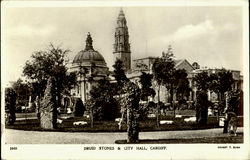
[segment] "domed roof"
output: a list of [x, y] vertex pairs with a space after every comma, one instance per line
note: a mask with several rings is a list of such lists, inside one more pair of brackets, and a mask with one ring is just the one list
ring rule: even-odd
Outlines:
[[103, 56], [97, 51], [93, 49], [92, 42], [93, 42], [90, 34], [88, 32], [88, 35], [86, 41], [86, 46], [84, 50], [82, 50], [74, 57], [73, 62], [74, 63], [92, 62], [98, 62], [98, 64], [106, 65], [106, 63]]
[[73, 63], [79, 63], [89, 61], [103, 61], [105, 64], [105, 61], [103, 57], [98, 51], [92, 50], [81, 50], [74, 58]]

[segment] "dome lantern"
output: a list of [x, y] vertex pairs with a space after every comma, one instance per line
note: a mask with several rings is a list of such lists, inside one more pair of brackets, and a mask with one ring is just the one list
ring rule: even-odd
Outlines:
[[106, 67], [106, 63], [103, 56], [98, 52], [99, 51], [94, 50], [93, 45], [93, 41], [91, 36], [89, 32], [88, 31], [88, 36], [87, 34], [85, 49], [80, 51], [74, 58], [73, 60], [73, 64], [78, 64], [89, 63], [93, 63], [97, 65], [102, 65]]

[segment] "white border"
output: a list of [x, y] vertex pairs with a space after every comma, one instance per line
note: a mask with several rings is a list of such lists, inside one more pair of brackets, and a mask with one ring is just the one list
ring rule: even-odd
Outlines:
[[90, 0], [82, 1], [78, 0], [74, 1], [70, 1], [64, 0], [66, 1], [3, 1], [3, 6], [6, 7], [93, 7], [98, 6], [105, 7], [109, 7], [116, 6], [121, 7], [143, 6], [141, 7], [150, 6], [242, 6], [247, 5], [247, 0], [211, 0], [207, 1], [197, 0], [119, 0], [108, 0], [104, 1], [96, 0]]
[[[121, 7], [142, 6], [140, 7], [149, 6], [243, 6], [243, 61], [244, 93], [244, 144], [224, 144], [230, 146], [240, 146], [240, 150], [234, 149], [233, 150], [227, 149], [218, 149], [218, 146], [223, 146], [216, 144], [173, 144], [161, 145], [157, 144], [151, 145], [94, 145], [92, 144], [86, 145], [16, 145], [4, 144], [4, 141], [0, 141], [2, 145], [1, 149], [3, 159], [70, 159], [168, 159], [166, 158], [176, 159], [246, 159], [250, 158], [248, 151], [249, 151], [249, 84], [249, 13], [247, 0], [232, 0], [220, 1], [216, 0], [204, 1], [185, 0], [179, 1], [165, 1], [161, 0], [153, 1], [150, 0], [146, 1], [140, 1], [135, 1], [63, 1], [3, 1], [1, 9], [8, 7], [94, 7], [98, 6], [105, 7], [110, 7], [114, 6]], [[163, 151], [121, 151], [84, 151], [83, 146], [118, 146], [122, 147], [127, 146], [144, 146], [148, 147], [153, 146], [167, 146], [167, 150]], [[14, 146], [18, 147], [18, 151], [9, 151], [9, 147]], [[2, 105], [3, 107], [4, 91], [1, 85]], [[4, 112], [2, 112], [1, 125], [3, 128], [3, 118]], [[1, 134], [3, 140], [5, 134]], [[1, 18], [3, 19], [4, 14], [1, 14]]]

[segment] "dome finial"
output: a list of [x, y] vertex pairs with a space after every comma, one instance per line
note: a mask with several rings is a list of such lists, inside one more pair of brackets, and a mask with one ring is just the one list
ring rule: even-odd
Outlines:
[[123, 8], [121, 6], [119, 16], [124, 16]]
[[93, 41], [91, 37], [91, 36], [89, 31], [87, 37], [86, 41], [86, 45], [85, 50], [90, 50], [90, 49], [94, 50], [92, 44]]

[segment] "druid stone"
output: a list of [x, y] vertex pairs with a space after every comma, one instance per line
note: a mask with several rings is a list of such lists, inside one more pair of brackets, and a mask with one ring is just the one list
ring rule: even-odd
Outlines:
[[125, 94], [123, 96], [124, 101], [123, 105], [126, 107], [127, 113], [127, 131], [128, 135], [127, 142], [130, 143], [134, 143], [138, 141], [139, 137], [139, 130], [138, 117], [139, 117], [138, 113], [140, 97], [140, 91], [139, 87], [135, 84], [131, 82], [128, 82], [124, 85], [123, 90]]
[[12, 125], [13, 125], [16, 119], [16, 114], [15, 116], [16, 109], [15, 111], [16, 105], [16, 99], [17, 95], [15, 91], [11, 88], [7, 91], [6, 95], [7, 93], [6, 105], [8, 106], [9, 110], [9, 112], [7, 120], [7, 124]]
[[46, 129], [53, 129], [57, 127], [56, 125], [57, 115], [56, 103], [55, 90], [54, 80], [52, 78], [48, 78], [50, 79], [48, 80], [45, 92], [44, 97], [41, 103], [41, 109], [40, 114], [41, 112], [40, 120], [40, 124], [41, 128]]
[[208, 101], [207, 93], [204, 91], [201, 91], [197, 92], [196, 108], [196, 120], [199, 125], [206, 125], [207, 123], [208, 107], [209, 104]]

